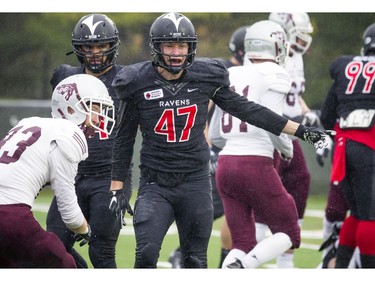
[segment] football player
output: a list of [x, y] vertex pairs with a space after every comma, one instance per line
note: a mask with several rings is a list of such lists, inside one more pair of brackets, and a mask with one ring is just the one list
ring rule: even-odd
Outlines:
[[[111, 155], [113, 140], [116, 130], [110, 136], [99, 131], [88, 141], [89, 157], [79, 164], [75, 184], [79, 203], [92, 228], [93, 236], [89, 244], [89, 257], [94, 268], [116, 268], [115, 249], [121, 227], [124, 221], [122, 215], [114, 217], [108, 208], [109, 201], [108, 188], [111, 178]], [[81, 65], [77, 67], [64, 64], [56, 68], [50, 82], [53, 90], [63, 78], [73, 74], [85, 73], [98, 78], [105, 84], [114, 102], [115, 108], [118, 109], [118, 100], [111, 84], [115, 76], [122, 66], [115, 63], [118, 56], [120, 43], [119, 32], [114, 22], [104, 14], [89, 14], [82, 17], [77, 23], [73, 31], [71, 42], [73, 51]], [[54, 197], [47, 216], [47, 230], [55, 233], [63, 242], [68, 251], [75, 257], [78, 268], [88, 268], [87, 263], [73, 247], [74, 243], [73, 234], [63, 223]], [[128, 172], [124, 190], [126, 200], [130, 200], [132, 188], [131, 180], [132, 166], [130, 166]]]
[[[284, 116], [308, 126], [320, 126], [320, 121], [318, 115], [307, 106], [302, 96], [305, 90], [305, 84], [303, 56], [310, 47], [312, 39], [310, 34], [314, 31], [307, 13], [270, 13], [269, 20], [278, 23], [285, 31], [290, 45], [289, 52], [284, 66], [291, 77], [292, 81], [292, 86], [284, 101], [283, 112]], [[306, 207], [310, 186], [310, 175], [304, 155], [299, 140], [292, 136], [294, 151], [292, 160], [284, 161], [275, 151], [274, 161], [284, 186], [288, 192], [293, 197], [297, 207], [298, 213], [298, 222], [301, 228]], [[294, 250], [290, 248], [287, 252], [277, 257], [276, 261], [279, 268], [294, 268]], [[257, 223], [257, 238], [260, 242], [265, 236], [267, 226], [264, 222], [262, 215], [255, 212], [255, 219]], [[321, 148], [326, 149], [327, 147]]]
[[[223, 263], [222, 268], [254, 268], [274, 258], [288, 249], [293, 248], [298, 248], [300, 244], [300, 228], [297, 221], [297, 210], [292, 197], [285, 190], [273, 165], [273, 156], [275, 148], [285, 159], [291, 159], [293, 155], [293, 147], [292, 142], [285, 133], [277, 137], [260, 128], [246, 123], [225, 112], [221, 113], [220, 134], [226, 141], [225, 145], [219, 154], [219, 162], [216, 178], [217, 185], [224, 204], [225, 213], [232, 239], [232, 248]], [[282, 66], [288, 53], [289, 46], [284, 31], [281, 26], [271, 21], [267, 20], [257, 22], [247, 28], [244, 43], [245, 56], [243, 66], [229, 67], [229, 76], [231, 87], [240, 95], [251, 101], [257, 102], [282, 116], [283, 102], [291, 87], [291, 78]], [[274, 235], [257, 244], [253, 211], [260, 213]]]
[[375, 70], [375, 22], [367, 27], [363, 35], [361, 55], [342, 56], [333, 61], [330, 67], [330, 73], [333, 83], [328, 93], [322, 109], [321, 121], [325, 128], [338, 130], [334, 140], [335, 144], [330, 182], [340, 187], [349, 206], [350, 214], [344, 221], [340, 231], [336, 262], [336, 268], [347, 268], [357, 246], [359, 248], [361, 267], [366, 268], [375, 268], [375, 183], [375, 125], [375, 88], [373, 83]]
[[114, 194], [109, 208], [116, 213], [124, 207], [119, 199], [126, 176], [123, 171], [128, 169], [132, 159], [133, 149], [138, 127], [141, 129], [143, 139], [140, 158], [141, 178], [135, 206], [135, 211], [133, 220], [136, 240], [135, 268], [156, 268], [162, 242], [171, 224], [175, 221], [178, 229], [182, 256], [182, 263], [184, 268], [207, 268], [207, 249], [213, 222], [213, 213], [212, 194], [209, 171], [210, 150], [204, 134], [207, 119], [209, 99], [211, 99], [225, 111], [243, 120], [278, 135], [282, 132], [295, 135], [313, 144], [322, 144], [327, 135], [320, 129], [307, 127], [287, 119], [267, 108], [250, 101], [229, 89], [228, 70], [222, 63], [212, 59], [194, 59], [198, 41], [194, 26], [186, 16], [174, 12], [160, 15], [152, 24], [149, 32], [152, 60], [126, 66], [118, 73], [112, 84], [120, 100], [120, 113], [118, 131], [114, 141], [112, 157], [112, 181], [110, 189]]
[[[31, 208], [40, 191], [45, 185], [50, 184], [55, 195], [57, 204], [61, 214], [62, 220], [68, 229], [74, 233], [74, 237], [82, 245], [87, 244], [91, 237], [91, 230], [77, 202], [74, 184], [78, 163], [86, 159], [88, 155], [87, 139], [96, 129], [105, 134], [110, 134], [114, 125], [113, 110], [113, 103], [104, 84], [93, 76], [82, 74], [71, 76], [61, 81], [56, 87], [52, 95], [52, 118], [45, 118], [33, 117], [22, 119], [0, 142], [0, 267], [23, 268], [75, 268], [76, 264], [73, 257], [66, 250], [63, 244], [57, 236], [52, 233], [45, 231], [34, 217]], [[100, 127], [100, 121], [109, 126]]]

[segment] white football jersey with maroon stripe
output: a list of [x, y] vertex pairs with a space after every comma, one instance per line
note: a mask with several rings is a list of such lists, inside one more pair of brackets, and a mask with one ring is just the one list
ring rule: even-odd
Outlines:
[[[283, 67], [271, 62], [264, 62], [266, 63], [252, 64], [234, 67], [229, 68], [231, 86], [237, 93], [246, 97], [250, 100], [260, 104], [272, 110], [280, 115], [282, 114], [284, 100], [286, 95], [290, 91], [291, 83], [290, 77]], [[283, 153], [288, 155], [292, 154], [292, 143], [286, 135], [282, 134], [278, 137], [272, 135], [268, 132], [264, 130], [244, 122], [224, 112], [221, 116], [220, 129], [221, 136], [226, 139], [226, 144], [219, 155], [256, 155], [265, 156], [273, 158], [274, 147], [284, 149]]]
[[74, 182], [77, 171], [78, 163], [87, 158], [88, 154], [87, 142], [85, 136], [78, 126], [68, 120], [48, 118], [31, 117], [23, 119], [14, 127], [9, 132], [0, 142], [0, 205], [23, 203], [32, 207], [35, 199], [38, 195], [43, 186], [49, 183], [54, 191], [58, 201], [59, 206], [64, 221], [71, 225], [78, 227], [83, 221], [83, 216], [78, 206], [75, 193]]

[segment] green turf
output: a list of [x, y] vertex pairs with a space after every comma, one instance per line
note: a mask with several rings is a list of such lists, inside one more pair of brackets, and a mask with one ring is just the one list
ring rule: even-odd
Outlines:
[[[131, 219], [128, 214], [126, 218], [129, 223], [123, 230], [117, 245], [116, 259], [118, 268], [132, 268], [134, 264], [135, 240], [132, 230]], [[318, 234], [318, 237], [310, 238], [304, 238], [302, 235], [302, 244], [301, 248], [295, 251], [295, 266], [299, 268], [315, 268], [320, 262], [321, 254], [317, 249], [320, 245], [322, 241]], [[311, 196], [308, 201], [307, 210], [302, 229], [302, 231], [321, 231], [322, 227], [322, 218], [309, 216], [309, 211], [314, 210], [323, 211], [325, 204], [325, 198], [321, 196]], [[213, 234], [210, 241], [208, 251], [208, 268], [217, 268], [219, 263], [220, 253], [220, 240], [218, 235], [221, 219], [214, 222]], [[176, 233], [166, 235], [160, 254], [158, 268], [169, 268], [168, 258], [170, 254], [178, 245], [178, 238]], [[36, 200], [36, 204], [48, 206], [48, 204], [51, 200], [52, 196], [50, 189], [44, 189]], [[88, 257], [88, 246], [79, 247], [77, 244], [75, 248], [81, 253], [88, 263], [90, 268], [93, 268]], [[43, 227], [45, 227], [46, 211], [34, 211], [35, 216]], [[265, 268], [271, 268], [275, 266], [272, 260], [271, 262], [263, 266]], [[130, 203], [134, 205], [134, 195]], [[307, 244], [307, 249], [302, 245]], [[126, 236], [124, 232], [128, 233]]]

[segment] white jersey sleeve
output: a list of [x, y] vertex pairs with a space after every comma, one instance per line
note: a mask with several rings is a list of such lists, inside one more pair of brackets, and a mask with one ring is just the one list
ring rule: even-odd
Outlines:
[[[48, 118], [32, 117], [23, 119], [13, 128], [9, 132], [0, 142], [0, 204], [12, 204], [23, 203], [32, 207], [35, 199], [38, 195], [40, 191], [47, 183], [51, 182], [51, 176], [56, 169], [56, 166], [61, 164], [68, 171], [62, 175], [63, 180], [70, 183], [70, 189], [74, 188], [74, 180], [77, 170], [77, 163], [87, 157], [87, 142], [81, 130], [73, 123], [67, 120]], [[51, 161], [52, 156], [54, 160], [55, 150], [59, 150], [65, 161]], [[63, 144], [63, 148], [56, 146], [57, 141]], [[58, 190], [55, 185], [53, 190]], [[65, 162], [70, 163], [68, 166]]]
[[63, 221], [69, 229], [80, 227], [84, 221], [84, 217], [78, 204], [75, 189], [75, 178], [77, 171], [78, 163], [69, 160], [63, 152], [57, 145], [56, 143], [52, 143], [48, 161], [50, 168], [50, 183], [56, 197], [58, 209], [61, 215]]

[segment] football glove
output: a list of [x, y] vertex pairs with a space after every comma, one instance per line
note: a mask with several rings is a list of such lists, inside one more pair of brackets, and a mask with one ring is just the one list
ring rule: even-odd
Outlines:
[[308, 143], [314, 145], [315, 149], [322, 148], [326, 147], [328, 144], [326, 139], [331, 135], [332, 136], [336, 134], [336, 132], [332, 130], [324, 130], [314, 127], [305, 127], [304, 125], [300, 124], [295, 133], [295, 136]]
[[75, 233], [74, 236], [74, 238], [76, 242], [80, 242], [79, 245], [80, 246], [82, 247], [83, 246], [89, 242], [91, 238], [91, 228], [88, 224], [88, 232], [84, 234], [79, 233]]
[[115, 191], [110, 191], [110, 201], [109, 208], [110, 210], [116, 217], [120, 222], [121, 225], [126, 226], [126, 223], [124, 219], [125, 212], [133, 216], [135, 214], [134, 213], [125, 195], [122, 190], [113, 190]]
[[218, 163], [218, 153], [217, 153], [211, 149], [210, 150], [210, 159], [209, 166], [210, 172], [211, 174], [215, 174], [217, 169]]
[[329, 137], [326, 138], [327, 144], [327, 146], [325, 147], [316, 149], [316, 159], [318, 163], [321, 167], [324, 167], [325, 162], [327, 157], [329, 156], [332, 149], [333, 143], [332, 139]]
[[309, 111], [303, 115], [303, 118], [301, 122], [304, 126], [313, 127], [319, 127], [321, 123], [320, 121], [319, 112], [320, 111]]

